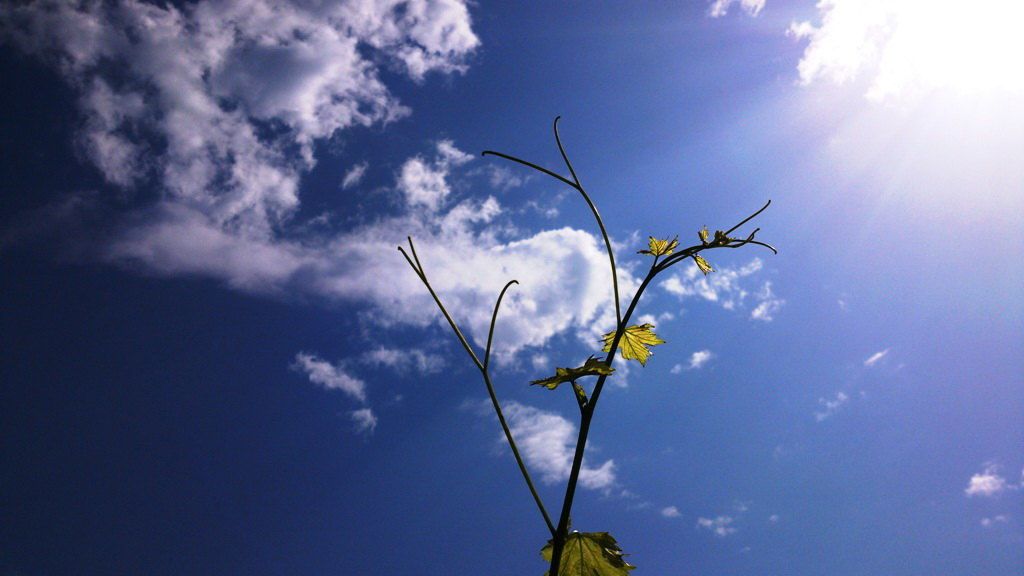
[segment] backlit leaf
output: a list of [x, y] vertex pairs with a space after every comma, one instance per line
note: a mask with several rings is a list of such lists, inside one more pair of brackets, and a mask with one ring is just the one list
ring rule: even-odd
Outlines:
[[[568, 535], [563, 550], [559, 571], [562, 576], [627, 576], [635, 567], [624, 560], [624, 554], [616, 540], [608, 532], [596, 532], [586, 533], [574, 532]], [[550, 563], [553, 552], [553, 542], [549, 541], [541, 551], [542, 558]]]
[[726, 244], [733, 240], [727, 236], [726, 233], [720, 230], [716, 230], [714, 237], [714, 243], [721, 244]]
[[582, 366], [575, 368], [556, 368], [556, 374], [551, 377], [539, 380], [535, 380], [530, 383], [533, 385], [540, 385], [552, 390], [556, 389], [561, 383], [568, 382], [573, 382], [580, 377], [591, 376], [609, 375], [614, 372], [614, 368], [612, 368], [602, 361], [591, 356]]
[[[652, 353], [647, 347], [665, 343], [652, 331], [654, 325], [647, 323], [641, 325], [634, 325], [626, 328], [619, 342], [619, 346], [623, 359], [634, 359], [645, 365], [647, 360]], [[616, 332], [612, 331], [603, 336], [604, 344], [603, 352], [610, 351]]]
[[693, 258], [701, 272], [703, 272], [705, 276], [714, 270], [708, 261], [699, 255], [694, 255]]
[[702, 243], [706, 245], [708, 242], [709, 232], [706, 226], [703, 226], [698, 232], [698, 236]]
[[649, 249], [637, 251], [640, 254], [646, 254], [656, 256], [664, 256], [672, 254], [678, 245], [678, 237], [671, 240], [667, 239], [657, 239], [650, 235], [649, 240]]

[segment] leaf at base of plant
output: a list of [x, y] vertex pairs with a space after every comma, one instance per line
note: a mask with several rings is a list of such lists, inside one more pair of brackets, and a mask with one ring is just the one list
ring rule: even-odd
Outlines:
[[[574, 532], [568, 535], [563, 549], [559, 572], [566, 576], [626, 576], [636, 567], [624, 561], [624, 553], [615, 539], [608, 532], [594, 532], [586, 533]], [[550, 563], [553, 553], [553, 542], [549, 541], [540, 552], [544, 560]], [[550, 576], [546, 571], [545, 576]]]

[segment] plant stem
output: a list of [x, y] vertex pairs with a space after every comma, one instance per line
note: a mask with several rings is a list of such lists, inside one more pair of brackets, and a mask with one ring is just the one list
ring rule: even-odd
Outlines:
[[[594, 390], [582, 414], [578, 436], [572, 465], [557, 529], [553, 542], [552, 558], [548, 574], [552, 576], [558, 574], [562, 553], [567, 535], [569, 521], [575, 493], [582, 465], [587, 439], [597, 403], [607, 375], [600, 375], [596, 383]], [[626, 326], [644, 291], [657, 273], [653, 266], [634, 295], [616, 330], [616, 334], [604, 363], [610, 366], [613, 361]]]
[[481, 362], [454, 320], [449, 313], [432, 287], [418, 258], [411, 237], [408, 238], [412, 258], [402, 247], [397, 247], [426, 287], [462, 345], [480, 371], [501, 426], [523, 477], [552, 535], [555, 535], [555, 528], [545, 507], [537, 491], [516, 444], [513, 436], [505, 418], [492, 383], [489, 372], [489, 363], [493, 334], [499, 307], [506, 292], [512, 284], [519, 284], [516, 280], [509, 281], [501, 291], [495, 305], [489, 330], [484, 362]]

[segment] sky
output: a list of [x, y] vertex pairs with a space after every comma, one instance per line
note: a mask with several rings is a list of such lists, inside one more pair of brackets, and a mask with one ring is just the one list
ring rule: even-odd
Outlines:
[[558, 514], [580, 418], [570, 391], [528, 385], [596, 354], [615, 317], [605, 247], [584, 201], [563, 183], [481, 152], [499, 150], [565, 173], [550, 127], [559, 114], [562, 140], [608, 228], [626, 301], [646, 273], [648, 235], [695, 244], [699, 228], [727, 229], [771, 200], [754, 225], [779, 254], [754, 246], [705, 253], [715, 270], [706, 277], [689, 261], [657, 277], [636, 311], [664, 340], [646, 365], [618, 362], [597, 407], [573, 513], [574, 529], [611, 532], [641, 574], [1020, 575], [1024, 569], [1024, 83], [1022, 8], [1012, 1], [728, 0], [650, 3], [213, 0], [200, 3], [46, 0], [0, 4], [0, 574], [309, 575], [544, 574], [539, 551], [549, 537], [488, 404], [484, 383], [417, 277], [396, 249], [410, 235], [433, 286], [475, 347], [485, 344], [494, 299], [515, 278], [498, 318], [491, 370], [510, 425], [548, 508]]

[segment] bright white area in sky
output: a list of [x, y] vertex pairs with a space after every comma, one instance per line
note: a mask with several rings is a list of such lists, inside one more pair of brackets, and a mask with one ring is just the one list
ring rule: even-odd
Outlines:
[[810, 40], [798, 67], [801, 83], [806, 85], [821, 79], [841, 84], [864, 78], [871, 78], [866, 97], [875, 101], [927, 95], [930, 91], [948, 89], [960, 94], [983, 94], [1002, 91], [1017, 93], [1024, 91], [1024, 66], [1020, 60], [1024, 50], [1024, 37], [1018, 29], [1024, 16], [1024, 4], [1013, 0], [980, 0], [968, 2], [917, 0], [822, 0], [818, 5], [820, 25], [805, 21], [791, 23], [788, 33], [795, 38]]

